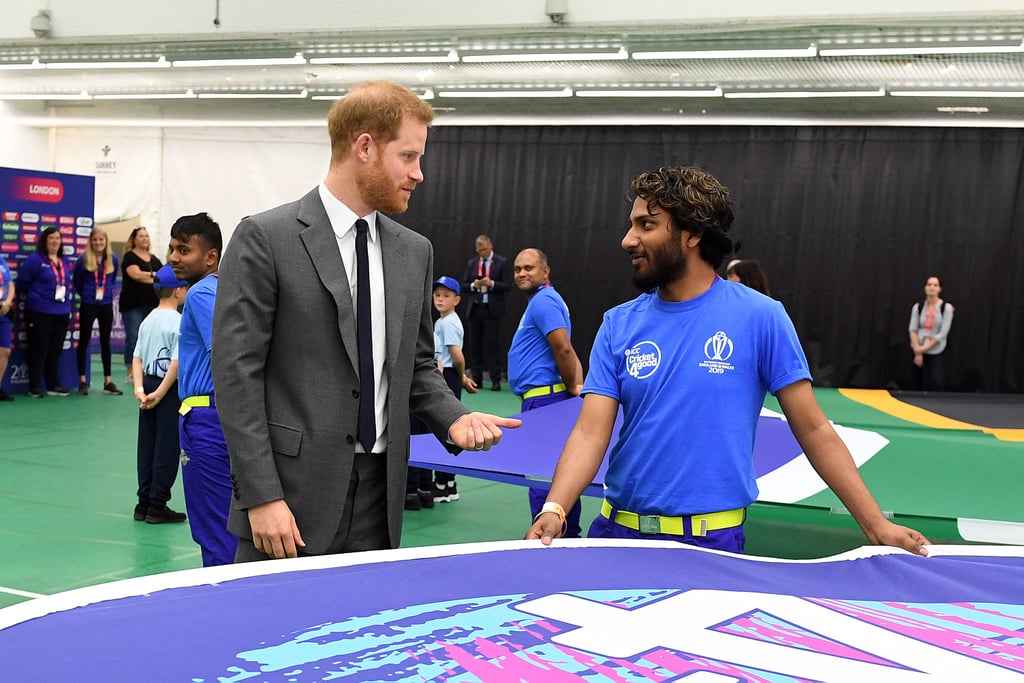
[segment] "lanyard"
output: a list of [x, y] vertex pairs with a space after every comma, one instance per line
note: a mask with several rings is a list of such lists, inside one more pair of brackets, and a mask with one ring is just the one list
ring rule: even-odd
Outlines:
[[55, 276], [57, 281], [57, 286], [63, 286], [66, 284], [65, 273], [62, 260], [59, 258], [55, 261], [51, 259], [51, 264], [55, 272]]
[[479, 259], [478, 264], [478, 278], [486, 277], [490, 279], [491, 261], [490, 256], [486, 261], [486, 271], [484, 264], [486, 259]]
[[107, 276], [105, 270], [105, 259], [100, 261], [94, 274], [95, 283], [97, 288], [104, 288]]

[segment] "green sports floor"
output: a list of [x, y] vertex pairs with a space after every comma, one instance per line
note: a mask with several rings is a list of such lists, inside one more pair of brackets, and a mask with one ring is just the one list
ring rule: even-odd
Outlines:
[[[137, 410], [129, 386], [124, 396], [107, 396], [98, 391], [87, 397], [32, 399], [19, 395], [15, 402], [0, 404], [0, 607], [62, 591], [122, 579], [201, 566], [199, 548], [192, 542], [187, 524], [152, 525], [132, 520], [136, 489], [135, 458]], [[526, 488], [462, 476], [458, 477], [460, 500], [406, 513], [402, 547], [514, 539], [521, 538], [530, 524]], [[827, 501], [809, 512], [800, 506], [757, 504], [751, 510], [747, 525], [747, 553], [792, 558], [825, 557], [863, 544], [865, 540], [848, 515], [830, 514]], [[507, 415], [518, 411], [518, 400], [506, 390], [463, 396], [472, 409]], [[909, 519], [936, 542], [960, 542], [955, 532], [941, 520]], [[598, 499], [584, 498], [584, 520], [592, 519], [599, 509]], [[184, 511], [180, 481], [176, 484], [170, 506]], [[828, 415], [834, 419], [828, 399], [822, 401]], [[99, 375], [99, 365], [94, 363], [93, 376]]]

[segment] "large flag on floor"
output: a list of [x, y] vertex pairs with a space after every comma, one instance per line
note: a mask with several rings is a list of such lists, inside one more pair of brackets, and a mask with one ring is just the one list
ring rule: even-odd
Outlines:
[[587, 681], [839, 682], [1020, 681], [1024, 675], [1024, 548], [938, 547], [926, 558], [891, 549], [867, 549], [817, 561], [785, 561], [708, 551], [669, 542], [561, 541], [550, 547], [523, 541], [372, 552], [192, 570], [123, 581], [38, 599], [0, 610], [0, 672], [9, 681], [154, 680], [206, 682], [285, 681]]

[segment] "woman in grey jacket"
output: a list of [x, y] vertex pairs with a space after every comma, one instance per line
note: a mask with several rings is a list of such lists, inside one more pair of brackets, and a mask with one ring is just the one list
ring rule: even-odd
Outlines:
[[924, 303], [915, 303], [912, 308], [909, 326], [909, 337], [914, 356], [911, 372], [911, 388], [915, 390], [936, 391], [944, 391], [944, 371], [942, 354], [946, 347], [948, 334], [952, 323], [955, 308], [938, 297], [942, 290], [940, 278], [934, 275], [927, 278], [924, 289], [926, 297]]

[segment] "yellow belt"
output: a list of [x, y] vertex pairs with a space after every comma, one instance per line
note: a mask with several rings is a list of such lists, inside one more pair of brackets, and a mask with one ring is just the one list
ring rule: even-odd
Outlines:
[[602, 504], [601, 514], [615, 523], [645, 534], [664, 534], [685, 536], [687, 523], [692, 536], [705, 536], [707, 532], [740, 526], [745, 520], [745, 508], [681, 517], [673, 517], [654, 515], [639, 515], [635, 513], [616, 509], [614, 519], [611, 516], [614, 507], [605, 499]]
[[566, 387], [563, 382], [558, 384], [536, 387], [525, 392], [521, 397], [522, 400], [566, 391]]
[[187, 414], [192, 408], [199, 407], [210, 407], [212, 404], [212, 397], [209, 395], [199, 395], [188, 397], [182, 400], [179, 410], [179, 414], [183, 416]]

